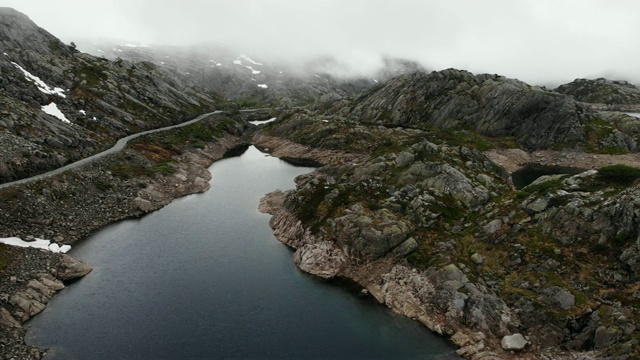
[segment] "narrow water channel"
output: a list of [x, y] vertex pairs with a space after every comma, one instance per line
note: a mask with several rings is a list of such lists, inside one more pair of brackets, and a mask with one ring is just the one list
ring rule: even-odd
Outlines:
[[45, 311], [29, 323], [28, 343], [51, 349], [48, 359], [457, 359], [451, 345], [415, 322], [394, 314], [384, 307], [354, 295], [343, 287], [321, 281], [301, 272], [293, 265], [291, 251], [274, 238], [268, 225], [269, 216], [257, 211], [258, 200], [266, 193], [276, 189], [292, 188], [294, 177], [313, 169], [292, 166], [278, 159], [272, 158], [251, 147], [242, 156], [221, 160], [212, 166], [212, 189], [205, 193], [181, 198], [164, 208], [140, 219], [120, 222], [107, 227], [76, 246], [70, 253], [94, 267], [94, 271], [80, 281], [69, 286], [56, 296]]

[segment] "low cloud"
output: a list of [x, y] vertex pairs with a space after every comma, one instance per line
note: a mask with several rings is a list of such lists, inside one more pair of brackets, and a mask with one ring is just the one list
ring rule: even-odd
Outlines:
[[114, 0], [102, 2], [75, 0], [44, 2], [37, 0], [8, 0], [5, 4], [25, 13], [41, 26], [67, 42], [86, 37], [116, 38], [140, 43], [185, 45], [203, 43], [214, 43], [237, 47], [245, 51], [296, 63], [318, 56], [329, 56], [343, 63], [342, 72], [365, 73], [382, 65], [382, 56], [393, 56], [416, 60], [429, 69], [462, 68], [476, 73], [487, 72], [518, 78], [533, 84], [557, 84], [581, 77], [593, 78], [603, 76], [640, 83], [640, 69], [636, 65], [640, 50], [634, 43], [640, 31], [640, 2], [632, 0], [603, 1], [595, 0], [486, 0], [393, 0], [188, 0]]

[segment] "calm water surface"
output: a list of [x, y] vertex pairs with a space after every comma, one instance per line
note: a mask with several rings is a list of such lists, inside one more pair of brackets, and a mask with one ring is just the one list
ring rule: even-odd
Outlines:
[[52, 349], [48, 358], [55, 359], [446, 359], [457, 358], [451, 345], [414, 322], [394, 314], [384, 307], [355, 296], [343, 287], [320, 281], [299, 271], [293, 264], [291, 251], [274, 238], [268, 224], [269, 216], [257, 211], [258, 200], [265, 194], [277, 188], [285, 189], [294, 187], [293, 178], [312, 169], [295, 167], [261, 153], [252, 147], [241, 156], [216, 162], [211, 169], [213, 176], [211, 191], [182, 198], [165, 207], [138, 220], [124, 221], [107, 227], [75, 247], [70, 253], [94, 267], [93, 272], [57, 295], [46, 310], [29, 323], [28, 343]]

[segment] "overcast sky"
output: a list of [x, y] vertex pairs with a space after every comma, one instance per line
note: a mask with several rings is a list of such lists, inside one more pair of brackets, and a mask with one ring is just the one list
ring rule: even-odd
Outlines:
[[634, 0], [103, 0], [0, 0], [0, 5], [12, 7], [26, 14], [39, 25], [66, 42], [91, 37], [115, 38], [147, 44], [189, 44], [205, 42], [237, 44], [250, 51], [270, 53], [293, 59], [328, 53], [356, 68], [369, 69], [378, 65], [381, 54], [417, 60], [429, 69], [439, 70], [451, 67], [469, 70], [475, 73], [496, 73], [535, 84], [562, 83], [578, 78], [608, 77], [640, 83], [640, 1]]

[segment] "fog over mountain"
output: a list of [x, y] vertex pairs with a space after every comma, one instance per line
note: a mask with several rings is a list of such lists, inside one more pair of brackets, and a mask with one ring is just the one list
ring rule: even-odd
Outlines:
[[75, 0], [53, 1], [33, 0], [3, 0], [0, 5], [14, 7], [67, 43], [88, 38], [113, 38], [141, 44], [165, 44], [182, 45], [212, 43], [238, 47], [245, 51], [295, 62], [321, 55], [329, 55], [345, 63], [347, 71], [360, 75], [382, 66], [382, 56], [400, 57], [418, 61], [427, 68], [437, 70], [452, 67], [479, 73], [496, 73], [535, 84], [557, 85], [574, 79], [603, 77], [640, 82], [640, 70], [636, 65], [640, 50], [634, 43], [635, 36], [640, 33], [640, 2], [629, 0], [608, 1], [586, 0], [491, 0], [483, 1], [461, 0], [222, 0], [113, 0], [101, 2]]

